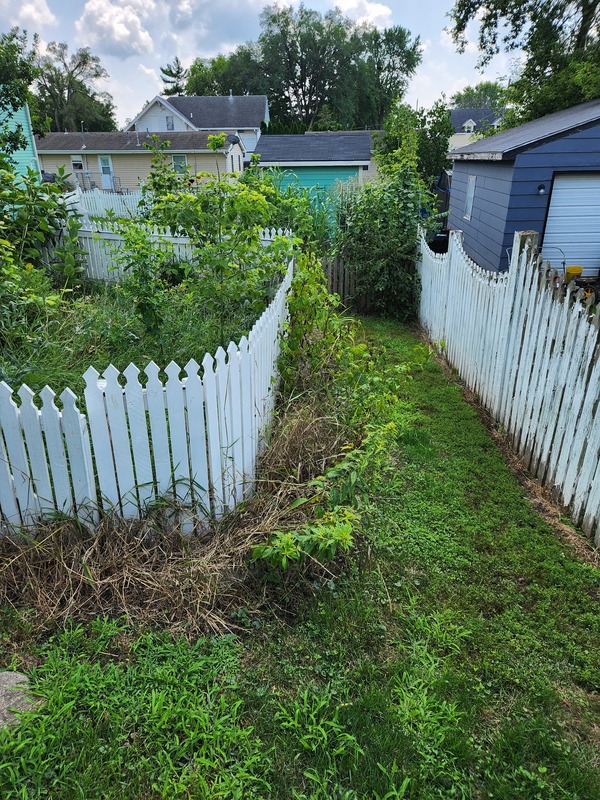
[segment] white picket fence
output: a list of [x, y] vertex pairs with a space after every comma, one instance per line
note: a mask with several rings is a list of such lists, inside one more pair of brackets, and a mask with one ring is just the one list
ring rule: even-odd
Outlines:
[[516, 233], [509, 272], [500, 274], [483, 271], [463, 252], [461, 231], [451, 232], [448, 254], [434, 255], [422, 238], [420, 271], [422, 286], [419, 317], [430, 338], [442, 348], [466, 384], [507, 431], [517, 452], [522, 456], [528, 469], [542, 484], [552, 488], [558, 502], [570, 512], [572, 520], [600, 545], [600, 316], [590, 314], [591, 299], [586, 302], [581, 291], [547, 268], [536, 255], [537, 234]]
[[24, 385], [17, 392], [20, 402], [15, 402], [12, 388], [0, 382], [0, 527], [4, 532], [33, 525], [37, 519], [59, 512], [94, 524], [101, 510], [129, 517], [141, 516], [149, 505], [166, 497], [207, 517], [218, 518], [238, 504], [253, 488], [258, 453], [273, 410], [281, 332], [287, 313], [286, 295], [294, 273], [292, 262], [272, 303], [238, 345], [230, 343], [226, 352], [220, 347], [214, 357], [207, 353], [200, 364], [191, 359], [183, 369], [172, 361], [164, 371], [168, 379], [163, 383], [158, 366], [152, 361], [144, 370], [146, 381], [140, 382], [140, 370], [132, 363], [121, 373], [111, 364], [101, 375], [91, 366], [85, 373], [85, 413], [80, 412], [78, 399], [68, 387], [60, 394], [61, 410], [55, 405], [55, 393], [47, 386], [39, 393], [40, 409], [30, 388]]
[[68, 196], [76, 211], [85, 218], [89, 216], [100, 217], [106, 217], [109, 211], [119, 217], [137, 217], [139, 213], [138, 206], [142, 198], [141, 191], [122, 193], [103, 191], [97, 189], [83, 191], [77, 186]]
[[[85, 252], [85, 268], [86, 276], [91, 279], [107, 281], [117, 281], [122, 279], [125, 273], [122, 266], [115, 262], [115, 251], [123, 248], [123, 237], [119, 234], [107, 229], [99, 222], [89, 221], [79, 230], [79, 245]], [[192, 259], [194, 250], [190, 243], [189, 237], [173, 236], [169, 229], [160, 229], [153, 227], [147, 229], [147, 237], [152, 240], [161, 243], [161, 247], [171, 252], [176, 261], [184, 261]], [[266, 246], [274, 241], [277, 236], [288, 236], [292, 233], [286, 229], [267, 228], [259, 232], [261, 243]]]

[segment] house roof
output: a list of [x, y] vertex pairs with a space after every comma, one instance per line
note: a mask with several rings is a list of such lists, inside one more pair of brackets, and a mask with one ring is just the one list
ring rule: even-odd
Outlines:
[[[55, 133], [47, 133], [44, 137], [36, 136], [37, 149], [40, 154], [69, 152], [70, 153], [118, 153], [122, 152], [137, 153], [149, 153], [143, 144], [151, 145], [151, 138], [143, 133], [129, 132], [87, 132]], [[209, 133], [192, 131], [180, 132], [173, 131], [150, 134], [158, 137], [161, 142], [170, 141], [167, 151], [204, 152], [210, 152], [208, 145], [208, 139]], [[226, 151], [230, 150], [233, 145], [227, 141]]]
[[191, 124], [198, 129], [229, 129], [260, 128], [262, 122], [269, 122], [268, 101], [266, 95], [245, 95], [241, 96], [173, 96], [161, 98], [164, 103], [171, 106]]
[[553, 113], [511, 129], [480, 140], [455, 150], [449, 156], [455, 160], [511, 160], [519, 153], [529, 148], [591, 126], [600, 122], [600, 98], [579, 105]]
[[296, 135], [262, 135], [255, 149], [255, 153], [261, 155], [261, 165], [279, 164], [284, 165], [295, 165], [304, 163], [343, 164], [369, 164], [371, 157], [373, 131], [354, 131], [350, 132], [319, 132]]
[[450, 114], [450, 119], [456, 133], [461, 133], [466, 122], [472, 120], [475, 124], [476, 128], [484, 128], [494, 123], [498, 116], [491, 108], [471, 108], [469, 109], [451, 109]]

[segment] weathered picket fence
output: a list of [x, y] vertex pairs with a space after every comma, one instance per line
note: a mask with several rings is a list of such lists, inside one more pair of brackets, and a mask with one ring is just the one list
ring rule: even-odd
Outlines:
[[138, 207], [142, 197], [141, 191], [125, 193], [109, 192], [98, 189], [83, 191], [78, 186], [69, 195], [70, 201], [77, 212], [83, 216], [106, 217], [110, 212], [119, 217], [137, 217], [139, 213]]
[[449, 251], [444, 255], [433, 254], [422, 238], [420, 271], [422, 286], [419, 317], [430, 338], [441, 346], [467, 386], [474, 391], [496, 420], [503, 425], [530, 472], [554, 491], [557, 501], [570, 510], [572, 520], [600, 544], [600, 316], [580, 290], [549, 269], [536, 255], [537, 233], [516, 233], [509, 272], [501, 274], [483, 271], [464, 253], [461, 231], [451, 232]]
[[39, 393], [40, 409], [30, 388], [23, 384], [17, 393], [21, 403], [15, 402], [12, 388], [0, 382], [0, 530], [7, 531], [33, 525], [37, 519], [59, 512], [93, 524], [102, 510], [132, 518], [143, 514], [150, 504], [165, 498], [195, 510], [200, 516], [218, 518], [236, 506], [253, 488], [257, 456], [273, 411], [281, 330], [287, 314], [286, 294], [292, 280], [292, 263], [275, 297], [247, 336], [212, 355], [206, 353], [201, 365], [191, 359], [183, 369], [173, 361], [165, 368], [166, 382], [162, 381], [159, 367], [152, 361], [144, 370], [146, 381], [140, 382], [140, 370], [132, 363], [121, 373], [111, 364], [101, 375], [91, 366], [85, 373], [85, 413], [80, 412], [78, 399], [68, 387], [60, 396], [61, 410], [56, 406], [55, 393], [47, 386]]
[[[117, 281], [123, 278], [125, 273], [123, 267], [115, 259], [115, 253], [123, 248], [123, 236], [106, 228], [103, 222], [88, 221], [79, 231], [79, 244], [85, 253], [84, 259], [86, 275], [91, 279], [107, 281]], [[172, 253], [173, 258], [178, 261], [184, 261], [192, 259], [194, 251], [188, 237], [174, 236], [169, 229], [161, 229], [154, 227], [147, 227], [147, 238], [158, 243], [160, 247]], [[277, 236], [283, 236], [290, 235], [290, 230], [268, 228], [259, 232], [261, 242], [265, 246], [273, 242]]]

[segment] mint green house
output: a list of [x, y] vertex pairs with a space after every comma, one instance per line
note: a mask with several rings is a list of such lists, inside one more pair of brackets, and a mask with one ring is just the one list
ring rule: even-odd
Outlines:
[[38, 156], [33, 133], [30, 115], [27, 104], [12, 115], [7, 118], [8, 126], [13, 129], [20, 124], [27, 142], [25, 149], [14, 152], [11, 156], [12, 161], [16, 164], [17, 173], [26, 174], [28, 168], [33, 168], [39, 173], [40, 170]]
[[354, 182], [360, 184], [374, 177], [376, 168], [372, 160], [372, 131], [343, 131], [339, 132], [311, 132], [301, 135], [262, 135], [254, 151], [260, 156], [259, 166], [265, 168], [276, 168], [282, 171], [282, 183], [284, 187], [291, 184], [301, 188], [328, 190], [340, 183]]

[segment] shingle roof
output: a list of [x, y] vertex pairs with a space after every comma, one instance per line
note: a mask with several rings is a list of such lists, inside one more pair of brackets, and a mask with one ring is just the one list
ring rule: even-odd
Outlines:
[[[69, 152], [78, 153], [84, 150], [88, 152], [139, 152], [145, 153], [149, 151], [142, 145], [151, 143], [151, 138], [143, 133], [127, 132], [86, 132], [54, 133], [47, 133], [44, 137], [36, 136], [36, 143], [38, 152]], [[161, 142], [168, 141], [172, 144], [168, 150], [189, 151], [203, 151], [208, 150], [207, 142], [209, 133], [190, 131], [188, 132], [163, 132], [151, 135], [157, 135]]]
[[493, 123], [499, 117], [489, 108], [473, 108], [469, 109], [451, 109], [450, 114], [451, 121], [456, 133], [462, 132], [463, 126], [467, 121], [471, 120], [476, 124], [476, 128], [484, 128]]
[[511, 129], [477, 141], [453, 151], [450, 155], [454, 160], [510, 160], [520, 152], [541, 143], [590, 126], [600, 121], [600, 98], [564, 110], [553, 113]]
[[197, 128], [227, 129], [260, 128], [261, 122], [268, 121], [268, 112], [267, 97], [263, 95], [249, 95], [247, 96], [179, 96], [163, 97], [162, 100], [173, 107]]
[[312, 133], [300, 135], [262, 135], [254, 151], [261, 156], [261, 163], [280, 163], [293, 164], [305, 162], [356, 162], [367, 163], [371, 160], [372, 140], [373, 131], [355, 131], [351, 132], [332, 132]]

